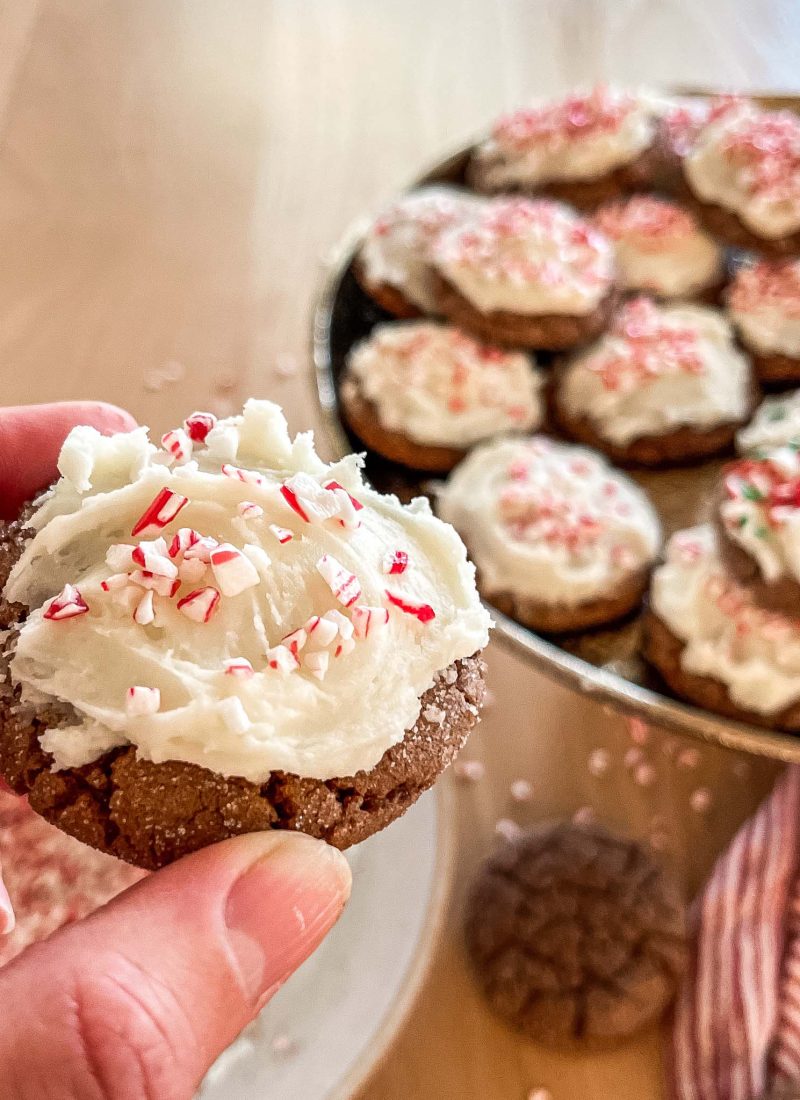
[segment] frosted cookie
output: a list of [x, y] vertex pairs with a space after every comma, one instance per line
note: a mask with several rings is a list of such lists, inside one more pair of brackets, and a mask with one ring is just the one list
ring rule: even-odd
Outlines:
[[211, 414], [196, 414], [153, 446], [144, 428], [106, 438], [87, 427], [73, 429], [60, 454], [60, 480], [2, 532], [0, 539], [1, 624], [7, 629], [0, 713], [0, 773], [46, 819], [86, 843], [150, 869], [232, 834], [270, 828], [300, 830], [345, 848], [400, 816], [453, 758], [476, 721], [482, 694], [482, 650], [489, 626], [462, 543], [421, 498], [407, 506], [366, 486], [356, 456], [328, 466], [317, 457], [310, 433], [290, 440], [283, 414], [272, 403], [249, 401], [243, 415], [216, 422]]
[[734, 245], [778, 255], [800, 252], [800, 118], [794, 112], [761, 110], [751, 102], [743, 101], [724, 111], [700, 131], [683, 161], [683, 181], [710, 232]]
[[567, 349], [595, 337], [604, 327], [616, 301], [613, 247], [610, 241], [567, 206], [547, 200], [508, 197], [485, 201], [466, 221], [440, 234], [431, 254], [436, 272], [435, 288], [438, 310], [450, 320], [486, 340], [546, 349]]
[[800, 456], [796, 442], [759, 452], [729, 465], [724, 469], [722, 492], [716, 515], [719, 528], [721, 555], [732, 574], [742, 583], [750, 585], [755, 599], [767, 608], [800, 616]]
[[724, 276], [724, 251], [702, 228], [694, 216], [677, 204], [654, 196], [636, 195], [604, 206], [594, 215], [594, 223], [615, 245], [619, 285], [626, 290], [647, 292], [661, 299], [700, 297], [713, 301], [718, 295]]
[[800, 389], [789, 393], [768, 397], [761, 403], [749, 424], [738, 432], [736, 436], [737, 449], [743, 454], [751, 454], [791, 445], [800, 446]]
[[703, 526], [677, 533], [668, 544], [666, 560], [653, 574], [650, 596], [650, 610], [645, 623], [644, 653], [674, 692], [702, 707], [724, 715], [771, 728], [800, 730], [800, 620], [763, 610], [754, 601], [751, 593], [731, 577], [720, 558], [713, 527]]
[[431, 248], [442, 231], [460, 223], [463, 218], [479, 201], [468, 193], [447, 185], [430, 185], [400, 196], [382, 211], [367, 230], [354, 262], [353, 271], [360, 285], [382, 308], [401, 318], [415, 317], [421, 314], [435, 312], [436, 303], [432, 292], [429, 261]]
[[561, 428], [575, 439], [599, 448], [618, 462], [655, 465], [693, 460], [730, 447], [737, 428], [748, 419], [756, 399], [749, 362], [733, 343], [731, 329], [722, 314], [704, 306], [685, 304], [659, 306], [644, 297], [627, 302], [616, 316], [609, 331], [598, 342], [569, 360], [557, 372], [553, 411]]
[[612, 469], [602, 457], [582, 447], [561, 444], [540, 436], [529, 438], [505, 438], [476, 447], [450, 476], [439, 495], [437, 512], [461, 533], [476, 563], [481, 593], [495, 606], [535, 630], [553, 632], [583, 629], [617, 619], [637, 607], [660, 547], [660, 523], [646, 495], [626, 476]]
[[728, 311], [741, 341], [752, 356], [757, 375], [766, 383], [800, 382], [800, 260], [761, 261], [739, 267], [728, 293]]
[[340, 392], [343, 412], [352, 429], [371, 449], [389, 459], [420, 470], [443, 471], [451, 469], [474, 443], [498, 434], [537, 428], [543, 419], [542, 376], [527, 354], [480, 343], [453, 326], [423, 321], [382, 324], [350, 352]]
[[658, 106], [650, 95], [600, 85], [590, 90], [574, 92], [566, 97], [533, 105], [503, 116], [493, 126], [490, 137], [475, 149], [468, 168], [468, 179], [477, 190], [486, 193], [513, 191], [547, 194], [579, 206], [591, 206], [623, 192], [652, 185], [657, 173], [659, 158]]

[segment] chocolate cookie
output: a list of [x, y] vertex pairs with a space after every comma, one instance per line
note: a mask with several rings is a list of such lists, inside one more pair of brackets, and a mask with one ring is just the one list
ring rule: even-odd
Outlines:
[[684, 907], [677, 887], [638, 843], [612, 834], [600, 826], [559, 823], [535, 827], [503, 845], [482, 867], [468, 899], [465, 928], [467, 949], [474, 974], [491, 1007], [516, 1029], [544, 1045], [560, 1049], [588, 1050], [612, 1047], [659, 1020], [673, 998], [686, 963], [687, 951]]
[[387, 282], [376, 283], [370, 281], [366, 274], [363, 263], [357, 257], [353, 263], [352, 269], [354, 277], [363, 291], [382, 309], [400, 319], [413, 319], [423, 316], [422, 310], [409, 299], [405, 295], [401, 289]]

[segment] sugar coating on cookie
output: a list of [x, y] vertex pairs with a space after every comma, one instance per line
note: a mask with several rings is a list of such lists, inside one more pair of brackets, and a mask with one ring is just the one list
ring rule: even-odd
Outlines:
[[657, 112], [652, 99], [647, 95], [601, 85], [592, 89], [575, 92], [566, 97], [533, 105], [502, 116], [493, 126], [490, 138], [476, 150], [476, 161], [485, 187], [494, 190], [541, 185], [546, 183], [594, 180], [634, 160], [652, 144], [655, 137]]
[[71, 707], [72, 720], [45, 731], [41, 743], [59, 768], [72, 768], [97, 758], [115, 746], [135, 745], [140, 761], [186, 761], [223, 775], [261, 782], [277, 769], [320, 780], [369, 769], [414, 726], [421, 698], [448, 665], [483, 648], [490, 623], [475, 590], [473, 569], [455, 532], [433, 516], [423, 498], [403, 507], [394, 497], [380, 495], [364, 484], [357, 456], [329, 465], [317, 457], [310, 432], [291, 439], [281, 409], [266, 401], [248, 401], [242, 415], [220, 420], [196, 413], [155, 447], [144, 428], [106, 438], [87, 426], [73, 430], [60, 453], [60, 481], [40, 499], [29, 522], [34, 531], [9, 575], [4, 598], [30, 608], [16, 638], [10, 664], [11, 681], [35, 707], [56, 700]]
[[751, 264], [742, 265], [738, 270], [728, 291], [728, 311], [737, 330], [747, 347], [763, 355], [781, 355], [800, 360], [800, 260], [771, 261], [762, 260]]
[[528, 354], [481, 343], [454, 326], [427, 321], [382, 324], [350, 352], [346, 369], [364, 397], [374, 404], [382, 426], [400, 432], [420, 444], [464, 448], [480, 440], [504, 432], [537, 428], [543, 419], [542, 376]]
[[689, 154], [704, 129], [730, 111], [737, 110], [750, 101], [741, 95], [724, 93], [716, 96], [682, 96], [672, 97], [665, 108], [662, 116], [664, 135], [669, 148], [676, 156], [683, 157]]
[[590, 419], [601, 437], [621, 446], [641, 437], [665, 435], [683, 426], [701, 429], [744, 420], [751, 404], [751, 372], [748, 360], [734, 345], [731, 329], [722, 314], [707, 307], [687, 304], [660, 306], [642, 296], [627, 303], [616, 316], [609, 331], [598, 342], [569, 361], [561, 377], [557, 401], [565, 417]]
[[800, 699], [800, 621], [758, 608], [748, 590], [732, 579], [721, 562], [713, 527], [701, 526], [676, 533], [668, 543], [665, 561], [653, 574], [650, 601], [653, 612], [684, 645], [680, 657], [681, 667], [691, 674], [712, 678], [724, 684], [732, 702], [740, 708], [763, 715], [777, 714]]
[[722, 277], [723, 252], [713, 239], [705, 233], [691, 213], [671, 201], [648, 195], [634, 195], [627, 199], [608, 204], [600, 209], [594, 217], [595, 224], [615, 245], [619, 284], [626, 289], [649, 291], [661, 297], [689, 296], [710, 286]]
[[744, 551], [757, 563], [759, 571], [765, 581], [772, 582], [788, 576], [800, 582], [800, 444], [791, 443], [737, 461], [726, 468], [723, 478], [723, 498], [719, 507], [719, 516], [727, 537]]
[[554, 605], [574, 606], [612, 594], [619, 585], [651, 564], [660, 549], [660, 525], [654, 509], [644, 493], [626, 476], [612, 468], [602, 457], [586, 448], [561, 444], [540, 436], [526, 439], [509, 437], [479, 446], [451, 474], [438, 499], [438, 513], [461, 532], [479, 569], [482, 590], [487, 594], [508, 593]]
[[608, 239], [566, 205], [548, 200], [532, 200], [520, 197], [505, 197], [483, 202], [466, 221], [440, 234], [432, 250], [435, 267], [458, 292], [481, 313], [502, 312], [524, 316], [556, 314], [582, 316], [593, 312], [610, 291], [614, 278], [613, 246]]
[[373, 285], [387, 284], [401, 291], [408, 300], [423, 311], [434, 311], [435, 303], [430, 286], [430, 250], [442, 231], [460, 222], [470, 210], [481, 201], [475, 196], [447, 185], [430, 185], [411, 192], [396, 199], [377, 216], [367, 231], [358, 254], [366, 282]]
[[704, 202], [715, 204], [736, 215], [749, 230], [766, 240], [774, 240], [800, 231], [800, 117], [788, 110], [774, 111], [762, 110], [750, 101], [743, 101], [725, 111], [701, 130], [684, 161], [685, 177], [695, 195]]
[[758, 452], [781, 447], [791, 444], [800, 445], [800, 389], [790, 393], [777, 395], [766, 398], [757, 409], [750, 423], [740, 430], [736, 437], [737, 449], [742, 453]]

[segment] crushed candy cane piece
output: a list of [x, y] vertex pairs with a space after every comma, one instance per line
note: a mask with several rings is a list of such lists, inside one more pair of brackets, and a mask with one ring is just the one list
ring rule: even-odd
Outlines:
[[355, 636], [359, 638], [365, 638], [372, 634], [377, 633], [389, 623], [389, 609], [384, 607], [373, 607], [355, 604], [352, 608], [352, 620]]
[[266, 478], [261, 474], [256, 471], [250, 470], [235, 466], [229, 463], [223, 463], [221, 467], [221, 471], [223, 475], [246, 484], [257, 486], [264, 486], [266, 483]]
[[321, 680], [325, 678], [329, 665], [330, 658], [327, 651], [314, 651], [306, 654], [303, 661], [304, 666], [317, 678]]
[[307, 632], [302, 628], [298, 628], [282, 638], [280, 644], [285, 646], [296, 656], [305, 645], [308, 637]]
[[178, 601], [177, 608], [190, 620], [200, 623], [207, 623], [215, 612], [220, 600], [220, 592], [212, 586], [207, 586], [190, 593]]
[[127, 573], [113, 573], [101, 582], [101, 589], [105, 591], [111, 591], [120, 590], [126, 587], [130, 581]]
[[151, 542], [144, 541], [134, 548], [131, 556], [134, 563], [138, 565], [144, 570], [155, 575], [170, 578], [177, 577], [177, 567], [167, 555], [166, 546], [162, 538]]
[[51, 621], [59, 621], [71, 618], [87, 613], [89, 608], [78, 589], [74, 585], [66, 584], [61, 592], [49, 602], [43, 614], [43, 619]]
[[152, 590], [146, 590], [139, 602], [133, 614], [134, 621], [140, 625], [148, 625], [152, 623], [155, 617], [153, 603], [153, 597], [154, 595]]
[[271, 648], [266, 651], [267, 664], [269, 668], [283, 673], [287, 673], [299, 668], [299, 662], [295, 655], [285, 646], [280, 644]]
[[334, 493], [322, 486], [310, 475], [303, 473], [298, 473], [287, 479], [280, 488], [281, 495], [287, 504], [305, 523], [321, 523], [340, 515], [341, 505]]
[[332, 609], [322, 616], [323, 621], [331, 622], [335, 624], [338, 633], [343, 639], [348, 640], [352, 638], [354, 631], [353, 622], [336, 609]]
[[212, 551], [210, 556], [211, 566], [222, 594], [229, 598], [235, 596], [259, 583], [259, 575], [255, 566], [243, 552], [230, 544], [224, 543]]
[[333, 490], [333, 494], [339, 507], [339, 521], [346, 530], [357, 530], [360, 526], [360, 521], [358, 518], [357, 511], [352, 502], [352, 498], [345, 490], [337, 488]]
[[357, 577], [346, 569], [333, 555], [325, 554], [316, 562], [316, 568], [336, 599], [346, 607], [349, 607], [359, 599], [362, 593], [362, 589]]
[[290, 541], [294, 538], [294, 533], [290, 530], [275, 524], [270, 524], [269, 529], [274, 536], [275, 536], [279, 543], [284, 544]]
[[252, 678], [255, 674], [253, 667], [250, 661], [243, 657], [236, 657], [225, 660], [223, 664], [225, 674], [238, 678], [245, 679]]
[[160, 689], [137, 685], [127, 688], [125, 703], [126, 713], [130, 716], [142, 716], [157, 713], [161, 706]]
[[311, 642], [324, 648], [331, 644], [337, 636], [339, 632], [337, 624], [328, 618], [318, 616], [314, 615], [304, 624], [304, 628]]
[[435, 611], [429, 604], [422, 602], [414, 601], [397, 595], [386, 589], [385, 594], [390, 603], [398, 608], [405, 613], [416, 617], [420, 622], [425, 623], [432, 621], [435, 617]]
[[169, 524], [179, 513], [188, 502], [188, 498], [165, 487], [157, 495], [133, 527], [131, 533], [134, 537], [151, 529], [160, 530]]
[[130, 573], [129, 578], [132, 584], [142, 588], [155, 591], [159, 595], [171, 598], [177, 591], [180, 585], [180, 579], [161, 576], [146, 570], [139, 569]]
[[184, 560], [198, 560], [206, 564], [210, 564], [211, 558], [211, 554], [219, 545], [218, 541], [210, 536], [201, 536], [184, 551]]
[[334, 652], [334, 657], [337, 658], [341, 656], [347, 655], [353, 651], [355, 647], [355, 641], [351, 638], [344, 638], [338, 643]]
[[242, 501], [237, 506], [237, 511], [240, 516], [245, 519], [255, 519], [263, 516], [264, 512], [263, 508], [255, 502], [249, 501]]
[[192, 452], [192, 441], [184, 429], [174, 429], [164, 434], [161, 439], [162, 446], [168, 453], [174, 462], [180, 464], [186, 462], [191, 458]]
[[181, 581], [191, 584], [196, 584], [204, 578], [207, 568], [206, 563], [196, 558], [194, 559], [186, 559], [181, 562], [178, 568], [178, 574]]
[[388, 552], [383, 560], [382, 565], [383, 573], [388, 575], [404, 573], [408, 566], [408, 555], [405, 551], [399, 550]]
[[354, 510], [357, 511], [363, 510], [364, 506], [362, 502], [361, 502], [351, 494], [338, 482], [334, 480], [332, 480], [324, 484], [324, 488], [335, 493], [339, 491], [346, 494]]
[[187, 434], [192, 441], [199, 443], [204, 443], [208, 434], [217, 424], [217, 418], [213, 413], [196, 411], [187, 417], [183, 425]]
[[170, 557], [173, 558], [185, 553], [189, 548], [201, 540], [201, 534], [192, 528], [180, 528], [175, 534], [172, 539], [167, 552]]

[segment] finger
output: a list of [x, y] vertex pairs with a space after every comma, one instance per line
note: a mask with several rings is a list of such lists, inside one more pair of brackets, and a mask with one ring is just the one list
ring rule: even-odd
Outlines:
[[60, 448], [68, 432], [77, 424], [89, 424], [105, 434], [131, 430], [136, 424], [130, 414], [114, 405], [101, 402], [66, 402], [12, 407], [0, 407], [0, 507], [3, 518], [11, 518], [17, 514], [21, 505], [53, 480]]
[[80, 1096], [82, 1100], [158, 1098], [162, 1100], [189, 1100], [209, 1066], [281, 984], [314, 949], [338, 917], [350, 891], [350, 871], [341, 853], [300, 834], [270, 832], [243, 836], [200, 851], [141, 881], [87, 920], [68, 927], [17, 958], [0, 973], [0, 1003], [15, 1005], [14, 1027], [0, 1031], [0, 1063], [9, 1095], [16, 1100], [38, 1100], [46, 1096]]

